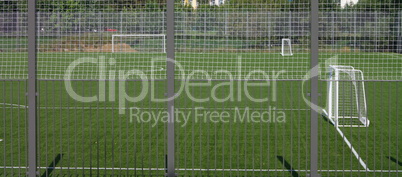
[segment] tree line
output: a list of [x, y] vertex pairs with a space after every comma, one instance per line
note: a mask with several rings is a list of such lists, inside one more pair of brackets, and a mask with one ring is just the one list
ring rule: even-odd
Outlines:
[[[51, 12], [97, 12], [102, 11], [106, 12], [135, 11], [166, 11], [166, 0], [55, 0], [37, 0], [37, 7], [38, 11]], [[309, 9], [310, 5], [310, 0], [226, 0], [225, 4], [220, 6], [209, 6], [209, 0], [198, 0], [199, 6], [196, 11], [221, 10], [246, 11], [254, 10], [285, 11], [305, 11]], [[326, 0], [324, 1], [320, 1], [320, 9], [323, 11], [331, 11], [338, 10], [343, 11], [347, 10], [362, 11], [398, 11], [402, 10], [402, 4], [401, 0], [360, 0], [356, 5], [348, 5], [344, 8], [340, 7], [339, 0]], [[27, 0], [4, 0], [0, 2], [0, 10], [4, 12], [17, 11], [26, 11], [27, 7]], [[186, 6], [183, 5], [182, 0], [176, 0], [176, 11], [195, 11], [192, 7]]]

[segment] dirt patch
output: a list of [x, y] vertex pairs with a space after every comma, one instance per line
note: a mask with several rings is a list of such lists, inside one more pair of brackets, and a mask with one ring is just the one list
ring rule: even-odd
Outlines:
[[[112, 44], [106, 44], [100, 47], [88, 46], [84, 48], [84, 52], [112, 52]], [[115, 52], [137, 52], [137, 50], [131, 48], [131, 46], [127, 44], [123, 43], [118, 43], [120, 44], [115, 44], [114, 47]]]
[[352, 51], [351, 50], [349, 47], [343, 47], [340, 51], [340, 52], [344, 52], [348, 53]]

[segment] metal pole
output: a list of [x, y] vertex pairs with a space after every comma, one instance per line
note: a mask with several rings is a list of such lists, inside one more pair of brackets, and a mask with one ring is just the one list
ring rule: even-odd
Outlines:
[[268, 25], [268, 44], [269, 50], [273, 49], [271, 47], [271, 20], [270, 22], [271, 17], [271, 13], [269, 12], [267, 13], [268, 15], [267, 21]]
[[[174, 29], [174, 0], [168, 0], [167, 3], [167, 59], [171, 61], [167, 61], [167, 94], [168, 98], [174, 98], [175, 82], [174, 77], [175, 67], [175, 63], [171, 62], [175, 60], [175, 56]], [[168, 131], [168, 145], [167, 150], [168, 148], [167, 161], [167, 172], [166, 176], [171, 177], [176, 177], [175, 170], [175, 140], [174, 105], [174, 99], [170, 99], [167, 104], [169, 119], [167, 127]]]
[[396, 39], [395, 37], [396, 41], [396, 53], [400, 53], [399, 47], [399, 43], [400, 29], [400, 12], [399, 10], [397, 17], [397, 25], [396, 23], [397, 28]]
[[[205, 10], [204, 12], [204, 44], [206, 44], [207, 29], [207, 21], [206, 23], [207, 17], [206, 16], [207, 14]], [[206, 50], [205, 52], [206, 48], [205, 50], [206, 45], [203, 45], [203, 51], [205, 54]]]
[[112, 53], [114, 53], [114, 43], [115, 45], [114, 38], [116, 36], [112, 35]]
[[318, 119], [318, 112], [313, 109], [314, 105], [318, 105], [318, 55], [319, 49], [318, 51], [319, 44], [318, 42], [319, 38], [318, 34], [319, 30], [319, 11], [318, 0], [311, 0], [311, 7], [310, 11], [311, 15], [311, 21], [310, 19], [311, 26], [310, 31], [311, 29], [311, 47], [311, 71], [310, 75], [311, 79], [311, 105], [312, 103], [310, 115], [311, 113], [310, 134], [310, 173], [310, 177], [318, 177]]
[[123, 13], [121, 10], [120, 15], [120, 34], [122, 34], [123, 30]]
[[224, 29], [225, 28], [224, 32], [225, 36], [227, 36], [228, 24], [228, 14], [227, 13], [229, 12], [225, 11], [225, 18], [224, 19], [225, 25]]
[[144, 27], [145, 19], [144, 21], [145, 16], [144, 18], [144, 13], [143, 12], [139, 12], [140, 14], [140, 22], [141, 20], [140, 25], [140, 34], [144, 34]]
[[19, 9], [17, 9], [16, 16], [16, 32], [18, 33], [16, 33], [18, 37], [21, 33], [20, 32], [20, 26], [19, 28], [20, 19], [19, 21], [20, 16], [19, 13]]
[[353, 51], [356, 52], [356, 43], [357, 29], [356, 23], [357, 19], [357, 15], [356, 12], [352, 12], [354, 13], [354, 47]]
[[332, 49], [335, 50], [335, 13], [333, 10], [331, 13], [332, 19], [332, 24], [331, 22], [332, 26]]
[[[57, 30], [57, 34], [60, 39], [61, 37], [61, 27], [62, 29], [61, 25], [62, 27], [61, 20], [61, 16], [59, 12], [57, 12], [57, 26], [58, 24]], [[77, 18], [80, 19], [80, 18], [81, 17]], [[80, 38], [79, 40], [81, 41]]]
[[291, 25], [291, 21], [292, 15], [291, 11], [289, 11], [289, 15], [288, 24], [289, 29], [288, 32], [289, 30], [288, 38], [291, 38], [291, 33], [292, 35], [291, 30], [292, 30]]
[[248, 49], [249, 46], [249, 13], [247, 10], [246, 15], [246, 45]]
[[[81, 13], [83, 12], [79, 12], [78, 23], [79, 27], [78, 25], [78, 29], [79, 41], [81, 41], [81, 25], [82, 21], [81, 23], [82, 15]], [[81, 46], [80, 42], [78, 45], [79, 51], [81, 47]], [[61, 32], [59, 35], [60, 39], [61, 37]], [[87, 17], [87, 15], [84, 16]]]
[[[36, 39], [39, 43], [40, 45], [40, 35], [44, 35], [44, 31], [41, 30], [41, 25], [42, 27], [40, 19], [41, 17], [41, 13], [39, 12], [37, 12], [36, 17], [36, 24], [35, 28], [36, 26], [35, 30], [37, 27], [37, 34], [35, 35], [38, 35], [37, 39]], [[28, 15], [29, 17], [29, 12]]]
[[402, 26], [401, 15], [402, 15], [401, 11], [399, 11], [398, 16], [398, 26], [397, 24], [398, 29], [397, 38], [397, 51], [398, 53], [402, 53], [402, 45], [401, 47], [402, 43], [402, 37], [400, 36], [402, 36], [401, 32], [402, 34], [401, 30]]
[[162, 12], [162, 25], [161, 23], [162, 30], [161, 34], [166, 34], [165, 25], [165, 12]]
[[226, 44], [226, 48], [229, 48], [229, 42], [228, 44], [229, 40], [228, 27], [228, 13], [225, 9], [225, 19], [224, 17], [225, 25], [225, 32]]
[[377, 30], [378, 32], [377, 28], [378, 24], [378, 16], [377, 11], [374, 12], [375, 16], [375, 24], [374, 22], [375, 28], [375, 46], [374, 44], [375, 47], [374, 52], [377, 52], [378, 46], [377, 48], [378, 44], [377, 46], [378, 42], [377, 43], [378, 39]]
[[28, 177], [37, 177], [37, 138], [36, 103], [37, 90], [36, 89], [36, 44], [37, 46], [36, 39], [36, 21], [37, 23], [36, 14], [36, 0], [28, 0], [28, 29], [27, 33], [28, 35], [28, 96], [28, 155]]
[[101, 34], [101, 22], [102, 24], [101, 20], [102, 18], [101, 17], [101, 13], [99, 12], [97, 12], [98, 16], [97, 14], [98, 19], [97, 24], [98, 22], [96, 31], [100, 33], [97, 34]]

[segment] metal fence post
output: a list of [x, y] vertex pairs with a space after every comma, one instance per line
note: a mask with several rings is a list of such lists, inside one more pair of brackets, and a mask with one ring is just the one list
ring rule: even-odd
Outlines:
[[20, 20], [19, 9], [17, 9], [16, 14], [16, 32], [18, 37], [20, 33], [20, 27], [19, 26], [20, 22], [19, 18]]
[[292, 24], [291, 25], [292, 21], [292, 14], [290, 10], [289, 12], [289, 16], [288, 23], [289, 31], [288, 29], [289, 33], [288, 38], [291, 38]]
[[144, 17], [144, 13], [143, 12], [139, 12], [140, 16], [140, 24], [139, 22], [140, 26], [140, 34], [144, 34], [144, 20], [145, 22]]
[[246, 15], [246, 48], [250, 47], [249, 46], [249, 13], [247, 10]]
[[[37, 29], [37, 33], [34, 34], [37, 35], [38, 35], [37, 39], [39, 42], [40, 45], [40, 38], [41, 32], [43, 32], [41, 29], [41, 21], [40, 19], [42, 14], [39, 12], [37, 12], [35, 16], [36, 17], [35, 21], [36, 19], [35, 23], [36, 23], [35, 29]], [[29, 17], [29, 12], [28, 15]], [[29, 36], [29, 33], [28, 34]]]
[[121, 10], [120, 15], [120, 31], [119, 29], [120, 33], [121, 34], [122, 34], [123, 28], [123, 13]]
[[225, 11], [225, 15], [224, 19], [225, 25], [225, 32], [224, 32], [226, 40], [226, 48], [229, 48], [229, 42], [227, 41], [229, 41], [228, 26], [228, 22], [229, 24], [228, 19], [229, 21], [228, 17], [228, 13], [226, 9]]
[[379, 52], [377, 51], [378, 49], [378, 45], [377, 47], [378, 41], [378, 33], [377, 35], [378, 28], [377, 30], [378, 22], [378, 16], [377, 11], [374, 12], [375, 18], [374, 18], [375, 20], [375, 24], [374, 22], [375, 28], [375, 43], [374, 47], [375, 45], [374, 52]]
[[[58, 37], [61, 37], [61, 30], [62, 26], [61, 21], [61, 16], [60, 12], [57, 12], [57, 33]], [[77, 18], [80, 19], [80, 18], [81, 17]]]
[[161, 34], [166, 34], [165, 27], [165, 12], [161, 12], [162, 14], [162, 21], [161, 28], [162, 26]]
[[270, 52], [272, 48], [271, 45], [271, 39], [272, 41], [271, 34], [271, 24], [270, 17], [271, 19], [271, 14], [270, 12], [266, 13], [268, 14], [267, 18], [268, 30], [267, 29], [268, 33], [268, 45]]
[[[207, 14], [205, 10], [204, 12], [204, 19], [203, 17], [204, 21], [204, 44], [206, 44], [207, 29], [207, 21], [206, 23], [207, 19]], [[204, 54], [206, 51], [204, 50], [206, 50], [205, 46], [207, 45], [203, 45], [203, 50]]]
[[174, 61], [175, 57], [174, 28], [174, 0], [167, 0], [167, 32], [166, 30], [167, 37], [167, 60], [168, 58], [167, 65], [167, 94], [168, 98], [170, 98], [167, 104], [168, 114], [168, 123], [167, 127], [168, 135], [167, 133], [168, 138], [167, 167], [167, 172], [166, 176], [171, 177], [175, 177], [175, 133], [174, 110], [174, 101], [175, 89], [175, 79], [174, 81], [175, 63], [171, 62]]
[[335, 40], [335, 12], [333, 11], [331, 11], [332, 23], [331, 22], [332, 26], [332, 42], [331, 40], [332, 44], [332, 50], [335, 50], [335, 45], [336, 47]]
[[224, 29], [224, 33], [227, 37], [228, 33], [227, 35], [228, 27], [228, 14], [227, 13], [229, 12], [225, 11], [224, 20], [224, 26], [225, 24]]
[[[82, 21], [81, 23], [82, 14], [81, 16], [82, 12], [79, 13], [78, 22], [78, 29], [79, 41], [81, 41], [81, 25]], [[59, 37], [61, 37], [61, 34], [59, 34]], [[78, 47], [81, 48], [81, 46]]]
[[354, 47], [353, 51], [356, 52], [356, 42], [357, 28], [356, 23], [357, 25], [357, 13], [356, 12], [352, 12], [354, 13], [354, 33], [353, 37], [354, 35], [354, 40], [353, 45]]
[[401, 42], [402, 38], [402, 33], [401, 29], [402, 27], [402, 23], [401, 19], [402, 11], [399, 11], [398, 13], [397, 26], [398, 30], [397, 28], [397, 53], [402, 53], [402, 40]]
[[36, 89], [36, 44], [37, 46], [36, 39], [36, 20], [37, 22], [36, 15], [36, 0], [29, 0], [28, 3], [28, 168], [29, 166], [28, 173], [28, 177], [33, 177], [37, 176], [37, 138], [36, 103], [37, 90]]
[[311, 81], [311, 106], [310, 104], [311, 110], [310, 135], [310, 177], [318, 177], [318, 112], [312, 108], [316, 105], [318, 105], [318, 60], [318, 56], [319, 38], [318, 34], [319, 30], [319, 11], [318, 0], [311, 0], [311, 10], [310, 8], [311, 18], [310, 22], [311, 24], [310, 32], [311, 38], [311, 47], [310, 51], [311, 59], [311, 71], [310, 75]]

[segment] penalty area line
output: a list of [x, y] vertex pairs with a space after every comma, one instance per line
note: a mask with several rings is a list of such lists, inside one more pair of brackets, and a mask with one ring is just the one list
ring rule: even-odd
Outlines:
[[[83, 106], [85, 107], [79, 106], [74, 107], [70, 106], [63, 107], [55, 106], [57, 107], [49, 106], [40, 106], [39, 109], [50, 109], [75, 110], [73, 109], [82, 110], [94, 110], [98, 109], [103, 110], [103, 109], [108, 110], [127, 110], [131, 109], [150, 110], [166, 110], [166, 108], [162, 107], [157, 108], [149, 107], [134, 107], [126, 108], [112, 107], [94, 106], [88, 107], [90, 106]], [[4, 107], [4, 108], [9, 109], [28, 108], [28, 106], [15, 104], [5, 103], [0, 103], [0, 105], [4, 105], [8, 107]], [[310, 109], [296, 108], [292, 109], [282, 108], [276, 108], [271, 110], [276, 111], [310, 111]], [[196, 110], [194, 109], [202, 110], [215, 109], [211, 107], [195, 107], [193, 108], [177, 108], [175, 109], [182, 110]], [[256, 109], [252, 108], [248, 108], [251, 110], [269, 110], [266, 108], [260, 108]], [[236, 108], [232, 107], [224, 109], [225, 110], [235, 110]], [[244, 110], [247, 108], [245, 107], [236, 107], [240, 110]], [[1, 110], [3, 107], [0, 106]]]
[[354, 155], [357, 159], [361, 165], [365, 170], [366, 171], [370, 171], [370, 170], [367, 166], [366, 164], [357, 152], [350, 142], [346, 137], [342, 131], [341, 131], [339, 127], [335, 127], [335, 122], [333, 120], [329, 119], [332, 124], [333, 124], [335, 128], [342, 138], [347, 145], [351, 150]]
[[[148, 167], [140, 168], [134, 168], [102, 167], [51, 167], [37, 167], [40, 169], [45, 169], [66, 170], [93, 170], [97, 169], [104, 170], [121, 170], [125, 171], [129, 170], [145, 170], [160, 171], [164, 171], [167, 169], [163, 168], [152, 168]], [[175, 170], [180, 171], [219, 171], [234, 172], [238, 171], [243, 172], [255, 172], [262, 171], [269, 172], [267, 171], [274, 172], [272, 171], [283, 172], [287, 171], [304, 172], [310, 172], [310, 170], [300, 170], [278, 169], [211, 169], [189, 168], [178, 168]], [[320, 172], [361, 172], [365, 170], [354, 170], [342, 169], [336, 170], [326, 169], [317, 170]], [[399, 173], [402, 172], [402, 171], [398, 170], [371, 170], [367, 172], [395, 173]], [[26, 169], [29, 167], [21, 166], [5, 166], [0, 168], [9, 169]]]

